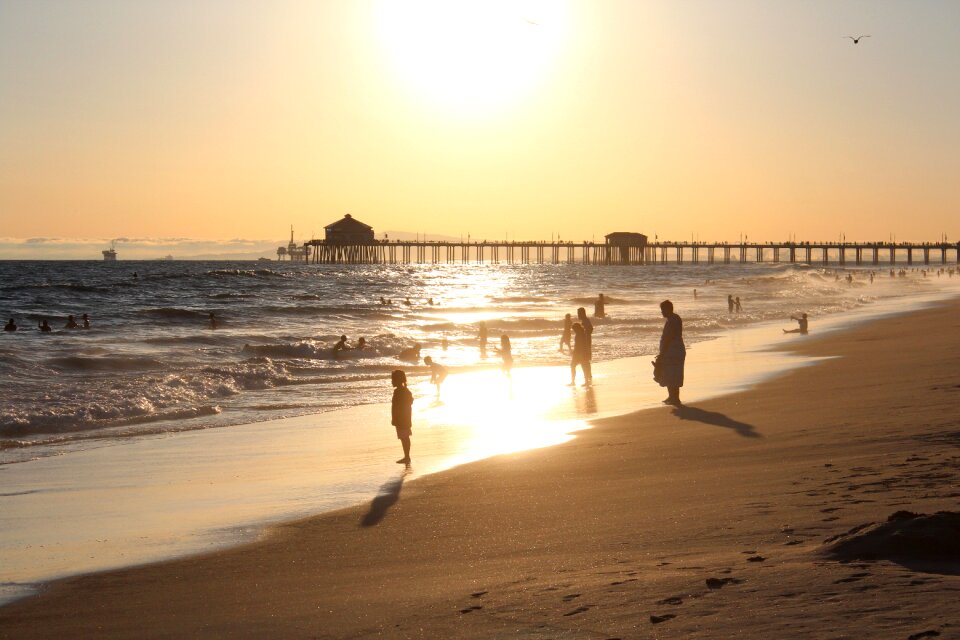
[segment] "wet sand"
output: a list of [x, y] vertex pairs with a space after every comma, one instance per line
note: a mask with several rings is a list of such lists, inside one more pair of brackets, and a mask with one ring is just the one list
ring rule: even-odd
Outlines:
[[63, 580], [38, 595], [0, 609], [0, 637], [395, 637], [452, 638], [837, 637], [960, 637], [960, 562], [945, 544], [939, 555], [870, 539], [876, 556], [866, 559], [840, 553], [827, 540], [864, 524], [884, 522], [894, 512], [960, 511], [960, 301], [883, 320], [824, 336], [786, 336], [783, 344], [811, 356], [834, 357], [735, 394], [692, 403], [683, 409], [661, 408], [600, 420], [566, 444], [483, 460], [404, 484], [400, 475], [385, 484], [381, 495], [367, 504], [276, 527], [259, 542], [202, 556]]

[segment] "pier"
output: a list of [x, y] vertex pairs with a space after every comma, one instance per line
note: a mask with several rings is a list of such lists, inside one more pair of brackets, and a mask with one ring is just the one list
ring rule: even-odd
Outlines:
[[717, 243], [664, 241], [629, 244], [581, 242], [528, 241], [466, 242], [426, 241], [368, 241], [361, 243], [348, 243], [313, 240], [303, 244], [303, 260], [317, 264], [570, 264], [605, 265], [702, 264], [785, 263], [847, 266], [940, 265], [960, 263], [960, 243], [820, 242]]

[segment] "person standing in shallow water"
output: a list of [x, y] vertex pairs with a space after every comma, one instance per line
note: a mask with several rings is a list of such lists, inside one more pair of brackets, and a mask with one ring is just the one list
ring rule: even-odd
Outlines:
[[510, 340], [508, 335], [502, 333], [501, 338], [501, 347], [500, 352], [502, 359], [502, 371], [509, 377], [511, 377], [511, 372], [513, 364], [512, 349]]
[[559, 349], [562, 354], [564, 350], [563, 348], [565, 344], [568, 350], [572, 351], [571, 342], [572, 321], [571, 314], [565, 314], [562, 337], [561, 335]]
[[479, 343], [481, 354], [485, 354], [487, 346], [488, 340], [488, 329], [485, 321], [481, 321], [479, 324]]
[[394, 390], [392, 401], [392, 423], [396, 430], [397, 438], [401, 441], [404, 457], [396, 461], [399, 464], [408, 464], [412, 461], [410, 457], [412, 426], [412, 409], [413, 397], [407, 386], [406, 374], [401, 370], [393, 370], [392, 375], [392, 383]]
[[571, 373], [571, 379], [570, 386], [576, 385], [576, 369], [579, 364], [584, 375], [584, 386], [589, 386], [591, 377], [591, 368], [590, 359], [587, 352], [587, 343], [585, 331], [580, 323], [573, 323], [572, 327], [574, 334], [574, 345], [572, 350], [570, 367]]
[[583, 368], [587, 384], [592, 384], [592, 368], [590, 364], [592, 360], [592, 335], [594, 328], [592, 323], [586, 313], [585, 308], [581, 307], [577, 309], [578, 320], [582, 327], [584, 332], [585, 351], [583, 356], [588, 366]]
[[683, 384], [686, 352], [682, 334], [682, 320], [674, 311], [672, 301], [664, 300], [660, 305], [661, 312], [666, 321], [664, 325], [660, 342], [660, 346], [655, 365], [655, 380], [663, 387], [668, 387], [668, 396], [662, 403], [677, 406], [681, 405], [679, 391]]

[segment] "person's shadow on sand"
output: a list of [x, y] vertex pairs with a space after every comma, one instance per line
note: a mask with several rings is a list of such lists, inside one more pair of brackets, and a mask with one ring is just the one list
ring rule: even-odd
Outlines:
[[398, 501], [403, 482], [406, 476], [410, 472], [408, 468], [397, 478], [382, 485], [378, 494], [372, 501], [368, 511], [361, 520], [360, 526], [365, 527], [375, 526], [380, 523], [385, 516], [390, 507]]
[[753, 426], [730, 418], [722, 413], [707, 411], [694, 407], [684, 405], [674, 408], [673, 414], [682, 420], [698, 421], [703, 423], [730, 429], [733, 429], [738, 435], [749, 438], [758, 438], [762, 437]]

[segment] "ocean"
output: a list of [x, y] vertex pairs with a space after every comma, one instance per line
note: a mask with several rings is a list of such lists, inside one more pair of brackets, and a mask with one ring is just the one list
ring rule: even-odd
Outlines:
[[[398, 361], [400, 351], [416, 344], [453, 373], [499, 366], [499, 335], [510, 335], [516, 367], [567, 363], [558, 348], [564, 315], [583, 305], [592, 316], [597, 294], [605, 294], [607, 317], [594, 320], [594, 362], [655, 353], [662, 325], [658, 302], [670, 298], [684, 321], [686, 343], [693, 344], [735, 327], [776, 319], [791, 328], [790, 315], [807, 312], [814, 331], [818, 318], [886, 300], [915, 295], [959, 280], [936, 265], [892, 277], [888, 268], [860, 268], [827, 268], [785, 264], [604, 266], [582, 265], [317, 265], [285, 262], [95, 261], [0, 262], [0, 312], [4, 321], [12, 317], [22, 330], [0, 334], [0, 464], [14, 464], [87, 447], [106, 440], [242, 425], [389, 401], [391, 369], [402, 368], [415, 379], [427, 375], [426, 367]], [[483, 358], [478, 348], [478, 322], [488, 323], [491, 349]], [[336, 359], [332, 347], [342, 334], [353, 347], [364, 336], [367, 348], [346, 350]], [[90, 330], [63, 328], [70, 315], [89, 315]], [[728, 313], [727, 295], [740, 297], [743, 312]], [[36, 325], [47, 318], [54, 331], [42, 334]], [[209, 313], [216, 314], [217, 329], [209, 328]]]

